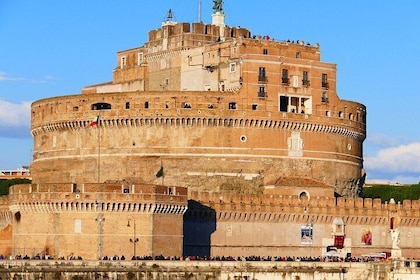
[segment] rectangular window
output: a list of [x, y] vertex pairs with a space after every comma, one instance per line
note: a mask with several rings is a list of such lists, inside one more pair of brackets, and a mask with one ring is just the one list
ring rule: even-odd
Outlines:
[[289, 103], [289, 98], [286, 96], [280, 96], [280, 101], [279, 108], [280, 112], [287, 112], [288, 107]]
[[126, 102], [125, 107], [125, 109], [130, 109], [130, 102]]
[[302, 82], [303, 86], [309, 86], [310, 84], [309, 80], [309, 76], [308, 71], [303, 71], [303, 77]]
[[258, 81], [261, 82], [267, 82], [266, 71], [265, 67], [259, 67]]
[[322, 96], [321, 99], [322, 103], [328, 103], [328, 96], [326, 92], [322, 92]]
[[329, 88], [329, 84], [328, 81], [327, 74], [322, 74], [322, 87], [327, 89]]
[[149, 108], [149, 103], [147, 100], [144, 104], [144, 108], [147, 109]]
[[268, 49], [263, 49], [263, 53], [264, 55], [268, 55]]
[[290, 83], [289, 78], [288, 69], [282, 69], [282, 84], [286, 84], [288, 85]]
[[259, 88], [258, 97], [266, 97], [266, 93], [265, 88], [264, 86], [260, 86]]
[[138, 65], [141, 65], [142, 64], [144, 60], [144, 56], [143, 52], [139, 52], [141, 53], [138, 53]]
[[122, 56], [124, 57], [121, 57], [120, 66], [120, 68], [124, 68], [126, 65], [126, 56]]
[[229, 105], [229, 109], [231, 110], [235, 110], [236, 108], [236, 102], [230, 102]]
[[234, 62], [232, 63], [230, 63], [230, 73], [232, 73], [236, 72], [236, 63]]

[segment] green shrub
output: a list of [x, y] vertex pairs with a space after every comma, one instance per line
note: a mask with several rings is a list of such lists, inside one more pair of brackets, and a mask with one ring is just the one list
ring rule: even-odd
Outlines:
[[383, 203], [387, 201], [389, 202], [392, 197], [396, 202], [406, 200], [416, 200], [420, 199], [420, 184], [416, 184], [414, 185], [406, 186], [401, 185], [397, 186], [387, 185], [380, 185], [369, 187], [363, 187], [363, 198], [380, 198]]
[[10, 194], [9, 193], [9, 187], [13, 185], [20, 184], [30, 184], [31, 182], [31, 180], [27, 179], [9, 179], [11, 180], [4, 179], [0, 179], [0, 194], [1, 196]]

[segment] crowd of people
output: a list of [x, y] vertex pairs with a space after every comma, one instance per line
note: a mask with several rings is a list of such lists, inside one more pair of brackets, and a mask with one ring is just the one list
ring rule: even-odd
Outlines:
[[[161, 255], [153, 256], [134, 256], [128, 259], [123, 255], [121, 256], [116, 255], [112, 256], [105, 256], [100, 259], [104, 261], [149, 261], [157, 260], [178, 261], [248, 261], [246, 262], [258, 261], [293, 262], [356, 262], [385, 261], [387, 260], [382, 260], [365, 257], [347, 257], [345, 258], [337, 256], [303, 256], [299, 257], [289, 256], [258, 256], [254, 255], [241, 257], [225, 256], [186, 256], [182, 257], [172, 256], [170, 257]], [[54, 258], [50, 256], [38, 254], [30, 258], [28, 255], [20, 255], [10, 256], [6, 257], [0, 254], [0, 260], [53, 260]], [[72, 254], [66, 257], [60, 257], [56, 260], [83, 260], [82, 256], [76, 256]]]

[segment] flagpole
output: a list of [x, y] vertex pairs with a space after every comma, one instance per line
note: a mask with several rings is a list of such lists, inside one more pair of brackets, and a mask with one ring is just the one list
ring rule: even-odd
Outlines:
[[[98, 195], [99, 202], [100, 203], [96, 202], [98, 214], [96, 219], [95, 219], [98, 224], [98, 260], [102, 259], [103, 237], [103, 224], [105, 220], [103, 213], [102, 192], [103, 191], [101, 186], [99, 186], [99, 197]], [[98, 185], [99, 185], [101, 181], [100, 174], [100, 163], [101, 135], [100, 120], [100, 116], [98, 113], [97, 119], [98, 139], [98, 165], [97, 163], [98, 171], [98, 181]]]
[[[164, 176], [165, 178], [164, 174], [165, 174], [163, 171], [162, 178], [162, 187], [164, 184]], [[161, 161], [161, 168], [163, 168], [162, 158]]]
[[98, 185], [100, 182], [100, 156], [101, 140], [101, 136], [100, 121], [100, 117], [98, 114], [98, 122], [97, 126], [98, 132]]

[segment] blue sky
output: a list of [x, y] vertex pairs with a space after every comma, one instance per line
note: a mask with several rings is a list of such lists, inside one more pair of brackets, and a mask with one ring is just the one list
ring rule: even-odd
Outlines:
[[[420, 119], [420, 69], [420, 60], [418, 52], [420, 44], [420, 0], [393, 1], [373, 0], [354, 0], [350, 1], [322, 0], [281, 1], [277, 0], [256, 1], [244, 0], [224, 0], [227, 25], [247, 27], [253, 34], [268, 35], [277, 40], [303, 40], [310, 43], [319, 43], [321, 47], [321, 60], [338, 64], [337, 88], [340, 98], [365, 103], [368, 113], [367, 138], [364, 144], [364, 155], [368, 181], [384, 181], [404, 183], [420, 183], [420, 131], [418, 123]], [[170, 7], [177, 22], [193, 22], [198, 20], [198, 0], [162, 0], [158, 1], [134, 0], [105, 1], [101, 0], [80, 1], [34, 0], [1, 0], [0, 8], [0, 169], [12, 169], [31, 164], [32, 140], [30, 133], [30, 103], [36, 100], [56, 96], [79, 93], [84, 86], [112, 80], [112, 70], [116, 65], [116, 55], [118, 51], [144, 45], [149, 30], [159, 28]], [[213, 0], [202, 0], [202, 21], [209, 23], [211, 19]]]

